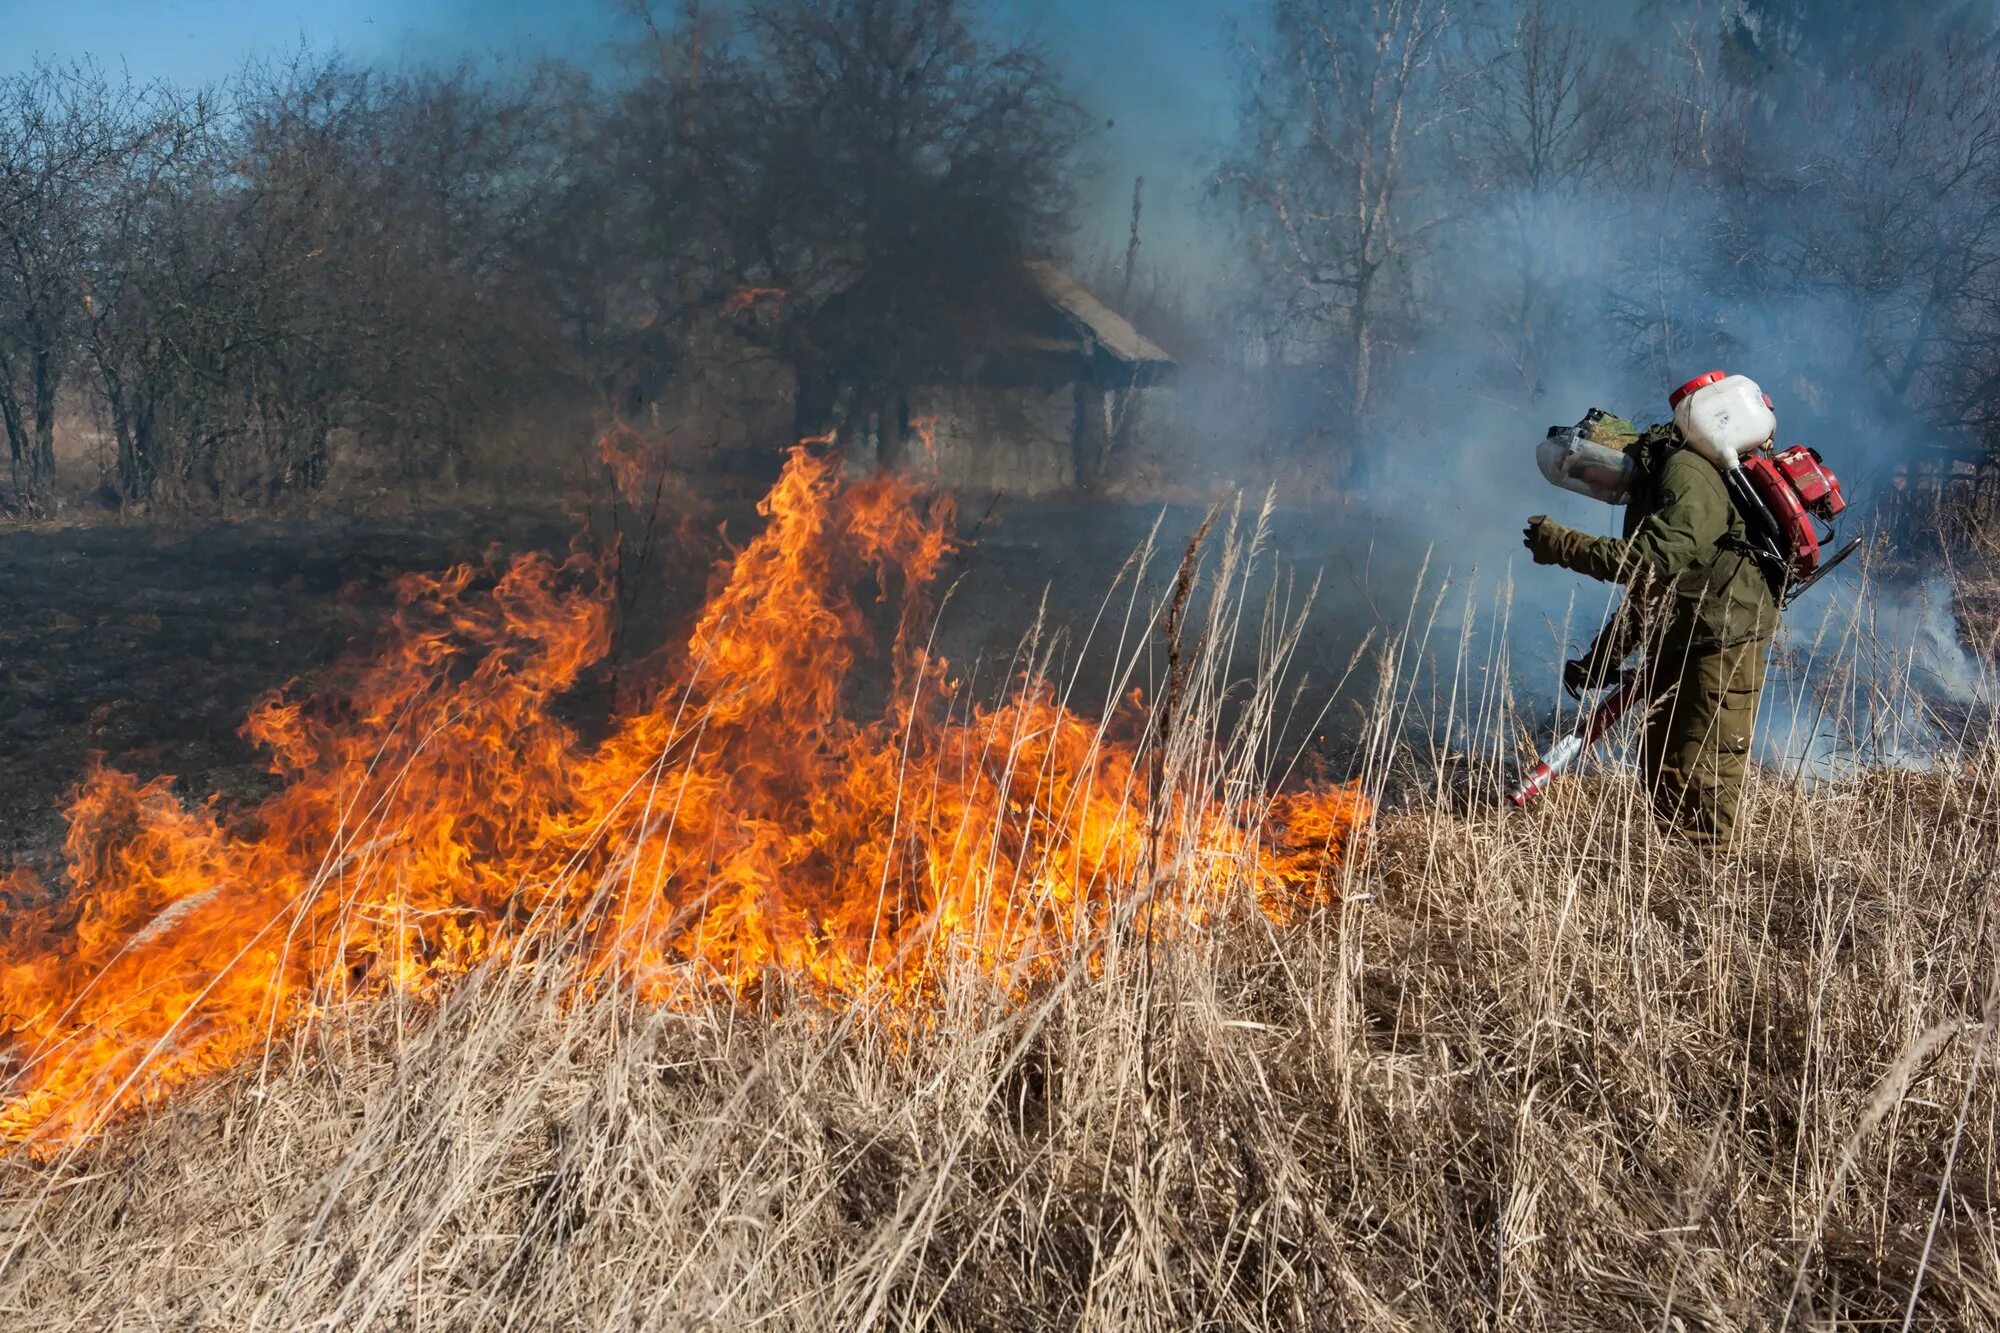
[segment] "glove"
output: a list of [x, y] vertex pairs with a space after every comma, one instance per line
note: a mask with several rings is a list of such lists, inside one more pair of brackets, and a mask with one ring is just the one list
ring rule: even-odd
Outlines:
[[1545, 514], [1530, 517], [1524, 529], [1524, 545], [1537, 565], [1559, 564], [1559, 537], [1568, 530], [1563, 525], [1551, 522]]
[[1607, 642], [1602, 637], [1580, 657], [1565, 663], [1562, 674], [1563, 687], [1574, 697], [1579, 697], [1587, 691], [1603, 689], [1621, 680], [1619, 670], [1630, 650], [1616, 637]]
[[1562, 682], [1565, 690], [1574, 697], [1580, 696], [1595, 685], [1601, 683], [1602, 672], [1596, 663], [1586, 658], [1579, 658], [1566, 662], [1563, 669]]

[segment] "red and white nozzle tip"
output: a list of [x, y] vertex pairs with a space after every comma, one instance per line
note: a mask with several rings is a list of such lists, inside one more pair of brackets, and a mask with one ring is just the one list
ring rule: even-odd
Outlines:
[[1547, 791], [1555, 776], [1555, 771], [1547, 761], [1537, 763], [1529, 772], [1518, 787], [1509, 796], [1510, 803], [1516, 808], [1525, 808], [1536, 798]]

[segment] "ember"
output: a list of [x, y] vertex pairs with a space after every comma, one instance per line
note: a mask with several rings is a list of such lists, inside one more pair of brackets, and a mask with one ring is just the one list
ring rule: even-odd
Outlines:
[[[762, 507], [770, 522], [722, 571], [676, 665], [595, 744], [558, 716], [555, 704], [610, 647], [610, 599], [590, 559], [515, 558], [482, 593], [471, 568], [404, 580], [385, 651], [259, 703], [246, 726], [284, 782], [278, 793], [240, 814], [183, 805], [167, 786], [103, 768], [84, 779], [69, 811], [66, 893], [46, 893], [20, 875], [0, 951], [0, 1002], [8, 1067], [0, 1138], [50, 1152], [237, 1060], [332, 1005], [392, 990], [428, 996], [473, 967], [564, 959], [583, 985], [627, 984], [656, 1004], [751, 993], [775, 975], [834, 1004], [876, 999], [913, 1014], [945, 969], [972, 966], [1012, 990], [1097, 948], [1117, 909], [1151, 886], [1161, 929], [1196, 927], [1244, 891], [1277, 918], [1326, 893], [1326, 871], [1368, 808], [1351, 788], [1326, 786], [1263, 801], [1225, 800], [1189, 781], [1162, 795], [1149, 778], [1145, 710], [1134, 704], [1100, 726], [1028, 684], [995, 708], [957, 704], [946, 664], [919, 647], [931, 589], [952, 549], [950, 502], [889, 478], [844, 485], [836, 461], [797, 450]], [[855, 709], [853, 669], [873, 640], [871, 586], [895, 613], [886, 705]]]

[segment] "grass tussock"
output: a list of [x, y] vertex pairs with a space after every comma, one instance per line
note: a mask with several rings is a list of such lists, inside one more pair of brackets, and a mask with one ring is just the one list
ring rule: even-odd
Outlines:
[[2000, 858], [2000, 752], [1930, 771], [1883, 773], [1811, 793], [1762, 781], [1753, 849], [1720, 860], [1656, 836], [1624, 780], [1579, 781], [1531, 817], [1457, 812], [1427, 801], [1385, 815], [1343, 868], [1339, 905], [1279, 928], [1252, 911], [1148, 954], [1137, 932], [1111, 941], [1101, 960], [1011, 1001], [972, 974], [944, 985], [933, 1026], [918, 1034], [792, 996], [656, 1010], [610, 993], [579, 1007], [550, 974], [478, 975], [434, 1008], [393, 1001], [334, 1017], [268, 1058], [55, 1165], [8, 1159], [0, 1183], [8, 1230], [0, 1303], [11, 1326], [117, 1328], [1193, 1327], [1381, 1328], [1989, 1328], [2000, 1322], [1995, 1186], [1993, 867]]

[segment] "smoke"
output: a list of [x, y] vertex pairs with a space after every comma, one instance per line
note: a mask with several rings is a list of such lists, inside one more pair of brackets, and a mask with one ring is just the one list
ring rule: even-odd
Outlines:
[[[1226, 478], [1278, 480], [1281, 504], [1340, 498], [1279, 532], [1296, 563], [1322, 571], [1329, 599], [1316, 655], [1336, 661], [1365, 635], [1404, 632], [1416, 605], [1426, 650], [1411, 657], [1423, 692], [1443, 697], [1462, 684], [1463, 664], [1508, 663], [1517, 697], [1553, 702], [1560, 663], [1586, 643], [1618, 600], [1612, 589], [1527, 563], [1519, 533], [1533, 513], [1595, 533], [1616, 533], [1622, 513], [1546, 486], [1532, 463], [1544, 430], [1599, 407], [1643, 426], [1666, 418], [1668, 389], [1716, 366], [1755, 377], [1777, 400], [1781, 443], [1811, 443], [1840, 475], [1852, 504], [1841, 535], [1885, 536], [1878, 507], [1899, 464], [1973, 430], [1954, 389], [1975, 334], [1989, 336], [1984, 272], [2000, 254], [1979, 223], [1991, 187], [2000, 187], [2000, 105], [1978, 75], [1992, 59], [1996, 16], [1980, 6], [1808, 5], [1802, 0], [1663, 0], [1641, 11], [1558, 1], [1461, 7], [1446, 59], [1466, 76], [1437, 81], [1438, 132], [1416, 145], [1393, 223], [1429, 230], [1381, 271], [1383, 285], [1403, 295], [1380, 310], [1375, 386], [1363, 415], [1342, 415], [1343, 337], [1338, 320], [1285, 321], [1311, 265], [1269, 242], [1275, 228], [1255, 197], [1230, 200], [1241, 272], [1217, 284], [1222, 355], [1192, 358], [1164, 416], [1175, 463], [1197, 491]], [[1763, 761], [1824, 777], [1866, 762], [1923, 763], [1994, 704], [1992, 678], [1960, 642], [1946, 586], [1914, 551], [1893, 551], [1822, 585], [1789, 613], [1775, 655], [1757, 747]], [[1376, 12], [1357, 0], [1316, 5], [1337, 24]], [[1252, 24], [1247, 38], [1268, 50], [1277, 30]]]
[[1864, 574], [1830, 576], [1814, 604], [1793, 611], [1776, 645], [1755, 748], [1757, 760], [1810, 780], [1838, 779], [1870, 766], [1929, 768], [1967, 738], [1989, 730], [2000, 695], [1992, 668], [1967, 649], [1952, 609], [1952, 588], [1947, 578], [1908, 579], [1877, 585]]

